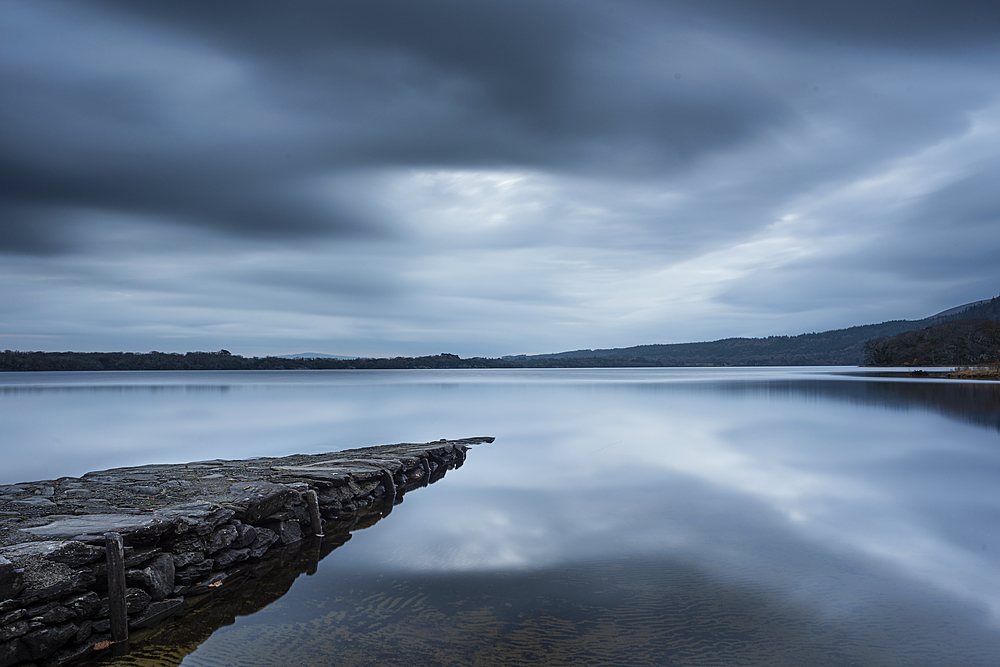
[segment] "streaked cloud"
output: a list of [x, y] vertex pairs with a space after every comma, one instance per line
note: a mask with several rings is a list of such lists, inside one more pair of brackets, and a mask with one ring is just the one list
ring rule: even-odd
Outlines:
[[263, 3], [14, 2], [4, 4], [0, 26], [0, 237], [3, 333], [10, 347], [38, 348], [37, 336], [55, 336], [52, 349], [152, 349], [158, 336], [179, 336], [176, 349], [226, 349], [255, 355], [308, 348], [342, 354], [501, 354], [799, 332], [916, 316], [997, 294], [1000, 202], [992, 192], [1000, 155], [999, 10], [990, 3], [840, 3], [823, 7], [773, 0], [752, 3], [432, 2], [307, 3], [280, 10]]

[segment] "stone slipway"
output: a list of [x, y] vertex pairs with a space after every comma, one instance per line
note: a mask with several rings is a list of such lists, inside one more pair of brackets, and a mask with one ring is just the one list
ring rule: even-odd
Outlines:
[[[319, 454], [231, 461], [215, 460], [185, 464], [140, 466], [89, 473], [81, 477], [0, 486], [0, 667], [15, 665], [66, 665], [93, 656], [109, 638], [105, 532], [121, 533], [126, 549], [127, 603], [130, 629], [149, 628], [188, 609], [283, 549], [313, 535], [316, 524], [326, 533], [342, 533], [379, 504], [389, 510], [408, 491], [441, 479], [447, 470], [461, 466], [471, 445], [493, 442], [485, 437], [417, 444], [397, 444]], [[311, 518], [310, 505], [319, 512]]]

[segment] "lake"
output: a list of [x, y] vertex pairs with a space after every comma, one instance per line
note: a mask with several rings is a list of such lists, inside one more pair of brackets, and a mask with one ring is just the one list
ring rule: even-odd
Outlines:
[[411, 492], [391, 514], [332, 551], [276, 601], [172, 655], [139, 647], [120, 664], [249, 665], [998, 665], [1000, 645], [1000, 386], [984, 383], [867, 377], [849, 368], [706, 368], [702, 369], [570, 369], [457, 371], [371, 371], [0, 373], [0, 484], [66, 476], [116, 466], [320, 452], [369, 445], [491, 435], [497, 442], [472, 448], [465, 465], [431, 487]]

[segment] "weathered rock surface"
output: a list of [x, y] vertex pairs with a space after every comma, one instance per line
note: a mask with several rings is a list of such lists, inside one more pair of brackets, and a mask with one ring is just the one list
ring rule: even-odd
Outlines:
[[223, 526], [214, 533], [207, 549], [207, 553], [211, 555], [228, 547], [239, 537], [238, 529], [234, 526]]
[[235, 564], [246, 560], [250, 557], [249, 553], [249, 549], [228, 549], [215, 556], [215, 565], [217, 569], [225, 569]]
[[250, 524], [256, 524], [262, 519], [280, 510], [297, 492], [285, 484], [277, 484], [265, 481], [255, 481], [248, 484], [238, 482], [230, 486], [229, 492], [236, 496], [232, 503], [234, 507], [238, 508], [237, 518]]
[[125, 574], [128, 585], [140, 588], [150, 595], [153, 600], [162, 600], [173, 592], [175, 577], [175, 569], [172, 555], [162, 554], [154, 559], [147, 567], [140, 570], [130, 570]]
[[269, 549], [278, 539], [278, 535], [273, 531], [263, 527], [257, 527], [255, 531], [256, 535], [254, 541], [250, 544], [249, 549], [250, 557], [255, 558], [259, 557]]
[[297, 521], [281, 521], [278, 525], [276, 533], [283, 544], [287, 545], [302, 540], [303, 534], [300, 525]]
[[69, 598], [64, 603], [66, 607], [74, 611], [77, 617], [90, 617], [98, 613], [101, 607], [101, 598], [94, 592], [88, 592], [88, 593]]
[[205, 559], [198, 563], [176, 570], [175, 575], [175, 582], [178, 584], [190, 584], [202, 579], [210, 574], [215, 567], [215, 563], [214, 559]]
[[31, 658], [31, 654], [27, 646], [17, 638], [13, 640], [0, 644], [0, 665], [6, 667], [27, 661]]
[[129, 544], [142, 544], [154, 542], [163, 533], [175, 528], [176, 522], [170, 519], [156, 515], [142, 515], [105, 513], [73, 517], [60, 518], [43, 525], [26, 527], [21, 529], [40, 538], [54, 540], [76, 540], [85, 542], [102, 541], [105, 532], [118, 532], [129, 537]]
[[183, 598], [173, 598], [153, 603], [138, 617], [130, 621], [130, 628], [134, 629], [148, 626], [165, 619], [179, 612], [184, 605], [185, 601]]
[[149, 605], [152, 599], [150, 595], [145, 590], [138, 588], [127, 588], [125, 597], [127, 613], [130, 617], [144, 611]]
[[89, 545], [79, 541], [42, 541], [38, 542], [28, 542], [4, 547], [0, 547], [0, 553], [7, 557], [19, 558], [28, 557], [40, 558], [74, 567], [85, 565], [104, 557], [105, 551], [103, 547]]
[[24, 636], [21, 641], [28, 647], [32, 659], [36, 660], [47, 657], [63, 646], [76, 635], [79, 628], [74, 624], [68, 623], [64, 625], [39, 629]]
[[[439, 479], [447, 469], [461, 467], [470, 445], [493, 441], [492, 437], [418, 444], [389, 445], [324, 454], [125, 468], [89, 473], [82, 477], [0, 486], [0, 667], [35, 661], [45, 665], [67, 665], [86, 657], [109, 636], [105, 532], [119, 532], [125, 545], [126, 605], [130, 628], [148, 628], [188, 610], [192, 598], [198, 605], [240, 582], [264, 576], [276, 561], [267, 551], [296, 549], [322, 527], [326, 542], [360, 524], [365, 508], [373, 508], [365, 526], [387, 513], [409, 491]], [[317, 500], [320, 522], [316, 524]]]
[[0, 600], [12, 598], [24, 589], [22, 570], [16, 568], [12, 562], [4, 556], [0, 556]]

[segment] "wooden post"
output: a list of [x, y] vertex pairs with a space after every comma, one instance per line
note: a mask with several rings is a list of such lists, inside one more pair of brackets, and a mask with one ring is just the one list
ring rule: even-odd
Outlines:
[[110, 623], [111, 639], [116, 643], [128, 643], [128, 619], [125, 598], [126, 580], [125, 575], [123, 541], [119, 533], [109, 531], [105, 536]]
[[310, 518], [313, 534], [318, 537], [323, 537], [322, 518], [320, 512], [318, 500], [318, 496], [315, 490], [309, 489], [304, 494]]
[[394, 502], [396, 494], [396, 489], [392, 474], [387, 470], [383, 468], [381, 481], [386, 495], [387, 502], [391, 507]]
[[382, 499], [382, 505], [381, 518], [387, 517], [391, 512], [396, 502], [397, 493], [395, 484], [392, 473], [388, 469], [382, 468], [381, 483], [385, 492]]

